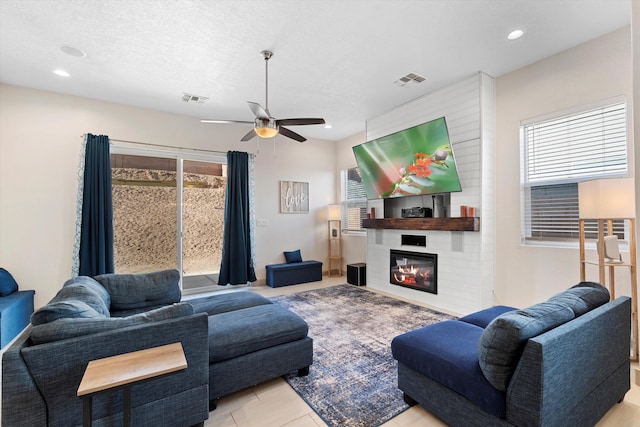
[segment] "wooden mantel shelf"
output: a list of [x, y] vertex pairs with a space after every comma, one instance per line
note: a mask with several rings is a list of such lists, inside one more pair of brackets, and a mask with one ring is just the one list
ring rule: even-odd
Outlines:
[[480, 219], [477, 217], [457, 217], [453, 218], [395, 218], [373, 219], [363, 219], [363, 228], [378, 229], [392, 229], [415, 230], [461, 231], [479, 231], [480, 227]]

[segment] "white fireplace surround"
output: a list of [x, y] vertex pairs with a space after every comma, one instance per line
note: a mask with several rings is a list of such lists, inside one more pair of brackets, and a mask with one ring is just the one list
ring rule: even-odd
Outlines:
[[[495, 246], [494, 194], [495, 108], [494, 80], [482, 72], [468, 78], [414, 100], [367, 122], [366, 140], [368, 141], [444, 116], [446, 119], [463, 191], [450, 194], [450, 211], [447, 216], [459, 216], [460, 206], [464, 205], [476, 208], [476, 216], [480, 217], [480, 232], [368, 229], [367, 234], [367, 286], [392, 294], [411, 299], [454, 313], [467, 314], [493, 305]], [[392, 285], [389, 279], [389, 254], [391, 249], [438, 254], [438, 294], [433, 294]], [[398, 200], [405, 207], [424, 206], [431, 207], [431, 196], [415, 196]], [[425, 237], [427, 246], [421, 247], [402, 245], [401, 236], [408, 233]], [[384, 200], [369, 201], [369, 208], [375, 207], [376, 217], [383, 218]]]

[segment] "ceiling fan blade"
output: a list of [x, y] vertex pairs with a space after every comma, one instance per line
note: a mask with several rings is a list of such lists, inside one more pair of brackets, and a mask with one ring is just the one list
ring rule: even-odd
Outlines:
[[282, 127], [279, 128], [279, 133], [284, 136], [295, 140], [299, 142], [303, 142], [306, 141], [306, 138], [286, 128]]
[[289, 119], [285, 119], [275, 120], [278, 125], [292, 126], [303, 125], [308, 125], [325, 124], [325, 120], [322, 118], [290, 118]]
[[257, 136], [257, 135], [253, 129], [247, 133], [242, 139], [241, 137], [241, 141], [248, 141]]
[[268, 111], [259, 104], [254, 102], [248, 101], [247, 102], [249, 106], [249, 107], [254, 114], [257, 118], [265, 119], [269, 119], [270, 116]]
[[200, 119], [201, 123], [214, 123], [221, 124], [234, 123], [249, 124], [253, 124], [253, 122], [251, 121], [247, 121], [227, 120], [222, 120], [204, 119]]

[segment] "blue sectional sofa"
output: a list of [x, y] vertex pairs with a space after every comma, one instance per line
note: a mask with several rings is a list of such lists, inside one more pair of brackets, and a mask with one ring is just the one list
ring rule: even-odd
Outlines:
[[[6, 349], [2, 361], [2, 426], [76, 426], [82, 424], [82, 401], [75, 395], [88, 361], [181, 341], [189, 368], [176, 374], [132, 387], [132, 426], [184, 427], [202, 424], [221, 396], [296, 370], [302, 375], [307, 374], [313, 358], [313, 341], [307, 335], [308, 328], [306, 322], [293, 313], [252, 292], [234, 292], [181, 302], [178, 270], [136, 275], [104, 275], [93, 278], [79, 277], [69, 280], [51, 301], [32, 315], [30, 329]], [[122, 418], [122, 399], [120, 393], [103, 393], [93, 399], [93, 425], [119, 425]]]
[[561, 427], [594, 425], [612, 406], [621, 401], [630, 387], [630, 330], [631, 300], [625, 296], [609, 302], [609, 292], [599, 284], [583, 282], [543, 302], [519, 311], [513, 307], [497, 306], [454, 320], [442, 322], [412, 331], [394, 338], [391, 345], [393, 356], [398, 362], [398, 386], [404, 393], [406, 403], [418, 403], [450, 426], [556, 426]]
[[[96, 280], [88, 277], [78, 277], [68, 281], [51, 301], [32, 314], [30, 329], [6, 349], [2, 359], [2, 426], [78, 426], [82, 424], [82, 402], [77, 396], [77, 389], [89, 361], [181, 341], [189, 367], [182, 372], [132, 387], [131, 423], [137, 426], [184, 426], [201, 425], [208, 416], [208, 344], [207, 315], [193, 313], [193, 308], [187, 303], [169, 303], [165, 297], [173, 297], [173, 282], [177, 283], [177, 276], [168, 271], [143, 277], [138, 283], [156, 291], [161, 295], [158, 299], [140, 291], [142, 286], [132, 286], [132, 291], [127, 293], [125, 284], [108, 290]], [[107, 392], [93, 398], [93, 425], [120, 425], [122, 418], [122, 393]]]

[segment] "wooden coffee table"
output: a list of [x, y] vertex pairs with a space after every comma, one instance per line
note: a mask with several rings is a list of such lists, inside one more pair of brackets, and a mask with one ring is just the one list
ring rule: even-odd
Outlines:
[[92, 418], [92, 399], [94, 395], [114, 389], [123, 388], [123, 411], [124, 427], [130, 426], [131, 420], [131, 385], [179, 372], [188, 367], [181, 342], [171, 344], [95, 360], [89, 362], [77, 391], [77, 396], [83, 398], [83, 427], [91, 426]]

